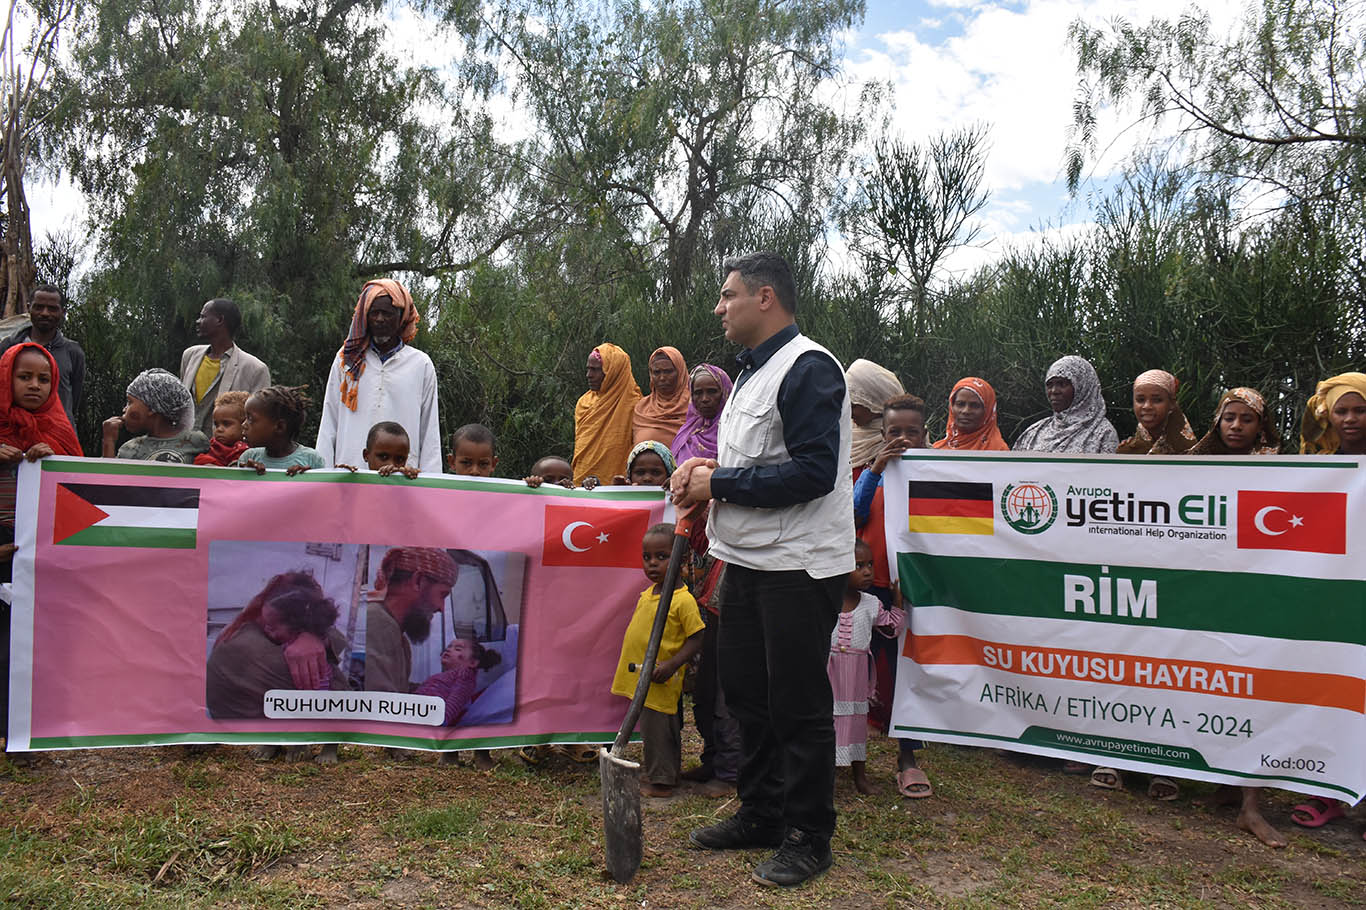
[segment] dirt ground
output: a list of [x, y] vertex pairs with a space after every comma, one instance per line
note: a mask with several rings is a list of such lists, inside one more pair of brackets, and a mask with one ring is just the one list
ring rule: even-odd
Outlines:
[[[245, 748], [220, 747], [192, 756], [182, 747], [45, 753], [31, 767], [0, 766], [0, 901], [17, 907], [627, 907], [1330, 907], [1366, 904], [1366, 813], [1360, 808], [1316, 831], [1291, 824], [1292, 793], [1265, 791], [1266, 815], [1291, 841], [1285, 850], [1268, 849], [1234, 826], [1235, 809], [1217, 806], [1212, 785], [1188, 784], [1177, 802], [1159, 803], [1146, 797], [1146, 778], [1130, 774], [1127, 790], [1105, 792], [1057, 771], [1057, 764], [999, 752], [932, 744], [920, 754], [937, 792], [930, 800], [903, 800], [892, 787], [895, 749], [880, 738], [871, 743], [870, 770], [881, 792], [861, 797], [843, 775], [835, 797], [840, 815], [833, 870], [805, 888], [779, 892], [753, 884], [748, 873], [764, 852], [719, 854], [687, 848], [687, 832], [735, 810], [735, 801], [687, 791], [670, 800], [646, 800], [645, 862], [633, 883], [617, 886], [604, 873], [597, 768], [556, 755], [534, 769], [503, 751], [494, 770], [436, 764], [433, 756], [397, 757], [376, 748], [343, 747], [341, 765], [252, 761]], [[695, 756], [698, 743], [689, 739], [684, 755]]]

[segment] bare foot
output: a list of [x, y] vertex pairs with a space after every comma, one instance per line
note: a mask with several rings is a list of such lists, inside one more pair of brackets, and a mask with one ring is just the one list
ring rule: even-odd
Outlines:
[[856, 775], [854, 778], [854, 784], [856, 789], [860, 794], [869, 795], [875, 794], [878, 790], [868, 779], [865, 775]]
[[438, 764], [443, 765], [460, 765], [459, 753], [453, 751], [439, 753]]
[[284, 747], [284, 760], [291, 763], [305, 761], [310, 757], [311, 751], [308, 746], [301, 745]]
[[497, 766], [489, 750], [475, 750], [473, 754], [475, 766], [482, 770], [490, 770]]
[[252, 746], [250, 752], [251, 756], [254, 760], [262, 762], [274, 759], [279, 752], [281, 747], [274, 745], [263, 745]]
[[338, 751], [338, 744], [334, 743], [324, 744], [315, 760], [316, 763], [323, 766], [332, 766], [338, 764], [339, 760]]
[[1285, 838], [1262, 816], [1258, 803], [1258, 788], [1243, 788], [1243, 804], [1237, 819], [1237, 824], [1239, 828], [1256, 836], [1262, 843], [1274, 848], [1284, 848], [1287, 844]]

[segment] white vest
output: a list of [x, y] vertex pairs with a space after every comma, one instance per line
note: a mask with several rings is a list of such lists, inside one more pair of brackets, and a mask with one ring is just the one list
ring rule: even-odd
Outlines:
[[[828, 494], [801, 504], [779, 508], [748, 507], [713, 500], [707, 527], [713, 555], [727, 562], [762, 571], [805, 570], [814, 578], [826, 578], [853, 571], [855, 529], [853, 520], [851, 471], [849, 461], [851, 441], [850, 402], [846, 387], [840, 413], [840, 440], [834, 489]], [[791, 460], [784, 439], [782, 418], [777, 405], [780, 385], [799, 356], [810, 351], [819, 351], [839, 363], [825, 348], [798, 333], [732, 393], [721, 415], [718, 433], [718, 465], [728, 468], [778, 464]]]

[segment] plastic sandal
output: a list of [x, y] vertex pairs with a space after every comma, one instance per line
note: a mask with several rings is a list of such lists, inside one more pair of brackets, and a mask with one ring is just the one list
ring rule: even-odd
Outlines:
[[1151, 779], [1147, 792], [1150, 798], [1160, 801], [1173, 801], [1177, 799], [1180, 793], [1179, 786], [1174, 780], [1166, 777], [1156, 776]]
[[1122, 788], [1122, 778], [1120, 772], [1116, 769], [1104, 767], [1097, 767], [1092, 772], [1090, 780], [1091, 785], [1103, 789], [1117, 790]]
[[1337, 799], [1317, 797], [1310, 797], [1306, 803], [1295, 806], [1291, 811], [1291, 818], [1294, 823], [1304, 828], [1318, 828], [1337, 818], [1345, 816], [1344, 810], [1341, 803]]
[[896, 778], [898, 792], [904, 797], [913, 799], [928, 798], [933, 795], [933, 790], [928, 778], [924, 771], [916, 766], [899, 771]]

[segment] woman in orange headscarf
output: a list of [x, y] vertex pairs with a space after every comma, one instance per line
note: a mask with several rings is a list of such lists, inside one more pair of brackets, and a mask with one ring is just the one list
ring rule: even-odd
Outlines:
[[587, 477], [594, 477], [600, 482], [624, 471], [632, 443], [633, 408], [642, 395], [631, 371], [630, 357], [624, 350], [610, 343], [603, 343], [593, 349], [588, 358], [586, 374], [589, 390], [580, 397], [575, 407], [575, 440], [572, 464], [574, 484], [582, 484]]
[[634, 406], [633, 423], [633, 445], [653, 440], [669, 447], [686, 419], [691, 395], [686, 361], [675, 347], [663, 346], [652, 352], [649, 362], [650, 386], [651, 394], [637, 401]]
[[996, 393], [989, 383], [977, 377], [965, 377], [954, 384], [949, 397], [949, 414], [945, 438], [933, 443], [933, 448], [1008, 451], [1009, 447], [1004, 440], [997, 425]]

